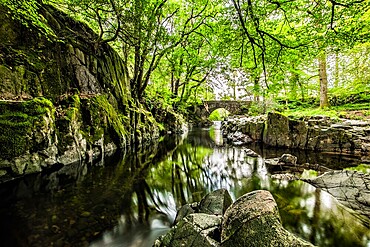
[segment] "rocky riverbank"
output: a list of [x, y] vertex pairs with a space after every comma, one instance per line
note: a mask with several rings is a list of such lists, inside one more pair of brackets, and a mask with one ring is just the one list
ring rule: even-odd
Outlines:
[[338, 119], [332, 119], [324, 116], [308, 117], [304, 119], [295, 119], [289, 118], [279, 113], [268, 113], [267, 116], [249, 117], [236, 117], [230, 118], [222, 123], [222, 128], [223, 134], [232, 143], [238, 145], [246, 144], [255, 142], [262, 143], [271, 147], [277, 147], [319, 151], [325, 151], [343, 153], [350, 153], [362, 155], [364, 160], [370, 160], [370, 121], [365, 121]]
[[282, 227], [280, 217], [276, 203], [270, 192], [263, 190], [253, 191], [244, 195], [233, 202], [228, 192], [223, 189], [212, 192], [207, 195], [198, 203], [183, 206], [178, 212], [174, 227], [165, 235], [156, 240], [153, 246], [158, 247], [202, 246], [222, 247], [253, 246], [313, 246], [313, 245], [297, 237]]
[[[71, 18], [64, 13], [49, 5], [40, 4], [37, 14], [45, 20], [45, 25], [58, 36], [52, 38], [48, 37], [38, 29], [32, 26], [28, 26], [14, 18], [14, 13], [4, 5], [0, 5], [0, 155], [0, 182], [33, 173], [41, 172], [55, 165], [65, 165], [80, 161], [89, 161], [101, 158], [119, 148], [124, 148], [129, 145], [146, 143], [159, 137], [160, 131], [173, 131], [177, 128], [181, 128], [181, 122], [175, 112], [165, 112], [154, 116], [145, 105], [131, 95], [132, 90], [126, 68], [127, 64], [114, 49], [105, 43], [98, 46], [93, 42], [98, 36], [86, 25]], [[166, 123], [167, 118], [172, 123]]]

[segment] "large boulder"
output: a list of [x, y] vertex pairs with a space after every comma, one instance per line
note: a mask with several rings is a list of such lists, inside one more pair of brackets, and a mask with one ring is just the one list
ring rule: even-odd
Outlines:
[[221, 239], [221, 247], [264, 246], [312, 246], [311, 244], [297, 237], [282, 227], [277, 205], [273, 197], [269, 191], [259, 190], [246, 194], [238, 199], [229, 207], [225, 213], [222, 226]]
[[221, 216], [210, 215], [208, 214], [199, 213], [195, 214], [191, 214], [184, 218], [177, 224], [165, 235], [156, 240], [153, 246], [156, 247], [179, 247], [188, 246], [211, 247], [217, 247], [221, 245], [219, 245], [220, 233], [220, 228], [222, 220]]
[[233, 202], [231, 197], [228, 191], [224, 189], [220, 189], [212, 192], [208, 194], [198, 203], [187, 204], [183, 206], [178, 210], [174, 223], [175, 226], [178, 222], [182, 219], [191, 214], [196, 213], [202, 213], [214, 215], [223, 215], [226, 210]]
[[289, 127], [291, 143], [291, 147], [294, 148], [304, 149], [306, 145], [307, 141], [307, 135], [308, 131], [307, 124], [303, 121], [293, 120], [289, 120]]
[[153, 245], [155, 247], [168, 247], [193, 246], [206, 247], [210, 246], [215, 247], [274, 246], [312, 246], [311, 244], [297, 237], [282, 227], [277, 205], [272, 195], [267, 191], [262, 190], [250, 192], [239, 198], [236, 202], [232, 203], [229, 193], [222, 189], [213, 192], [204, 197], [199, 204], [190, 204], [186, 205], [180, 209], [177, 217], [175, 226], [166, 234], [158, 238]]
[[[332, 170], [324, 166], [317, 164], [304, 163], [302, 164], [297, 164], [297, 157], [290, 154], [284, 154], [279, 158], [275, 158], [265, 159], [264, 162], [269, 172], [274, 174], [283, 172], [284, 173], [292, 173], [296, 175], [303, 172], [305, 169], [308, 170], [314, 170], [322, 173], [325, 172]], [[279, 176], [275, 176], [276, 179]]]
[[327, 192], [337, 199], [340, 203], [347, 207], [352, 209], [360, 214], [370, 217], [370, 175], [359, 172], [353, 171], [344, 170], [342, 171], [333, 171], [327, 172], [320, 176], [316, 178], [312, 179], [301, 179], [310, 184]]
[[217, 215], [223, 215], [228, 207], [233, 203], [232, 199], [228, 191], [224, 189], [220, 189], [207, 194], [201, 201], [199, 207], [199, 212], [202, 213]]
[[289, 127], [289, 119], [285, 116], [279, 113], [275, 113], [269, 112], [267, 117], [267, 121], [265, 122], [265, 126], [263, 134], [263, 142], [268, 145], [276, 147], [287, 147], [291, 146], [290, 132]]

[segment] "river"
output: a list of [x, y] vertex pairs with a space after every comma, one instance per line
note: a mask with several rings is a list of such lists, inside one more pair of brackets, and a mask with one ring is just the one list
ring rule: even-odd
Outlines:
[[[237, 147], [224, 144], [219, 129], [194, 129], [185, 136], [167, 136], [150, 146], [120, 153], [95, 163], [70, 165], [27, 177], [0, 185], [0, 246], [84, 246], [99, 247], [103, 246], [144, 247], [151, 246], [155, 239], [168, 230], [175, 217], [177, 208], [184, 204], [199, 201], [206, 193], [221, 188], [227, 188], [234, 200], [244, 194], [257, 189], [267, 189], [272, 193], [278, 205], [284, 227], [299, 236], [319, 246], [370, 246], [370, 237], [369, 220], [358, 215], [337, 203], [329, 194], [301, 181], [288, 181], [271, 179], [264, 164], [264, 157], [278, 157], [287, 150], [272, 150], [261, 147], [253, 147], [263, 157], [253, 158], [245, 155], [245, 147]], [[293, 152], [301, 162], [317, 163], [338, 169], [356, 165], [356, 158], [327, 154]], [[318, 175], [313, 171], [305, 171], [303, 176], [310, 177]]]

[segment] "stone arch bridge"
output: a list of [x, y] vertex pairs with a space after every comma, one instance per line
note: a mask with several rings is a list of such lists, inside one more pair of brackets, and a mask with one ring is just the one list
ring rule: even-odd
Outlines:
[[216, 100], [212, 101], [203, 101], [203, 105], [199, 106], [198, 105], [199, 112], [198, 110], [198, 115], [202, 118], [208, 118], [211, 113], [215, 110], [218, 109], [223, 108], [230, 112], [231, 115], [237, 115], [246, 114], [251, 103], [251, 101], [241, 101], [227, 100], [223, 100], [219, 101]]

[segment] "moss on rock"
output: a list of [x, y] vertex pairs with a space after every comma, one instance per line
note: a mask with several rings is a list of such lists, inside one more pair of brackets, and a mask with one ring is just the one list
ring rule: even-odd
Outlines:
[[[45, 98], [37, 98], [27, 101], [0, 101], [0, 141], [3, 145], [0, 145], [0, 150], [3, 160], [21, 155], [31, 150], [35, 150], [47, 147], [49, 141], [46, 133], [44, 132], [53, 131], [54, 127], [53, 118], [55, 109], [51, 101]], [[42, 132], [44, 133], [36, 133], [38, 132]]]

